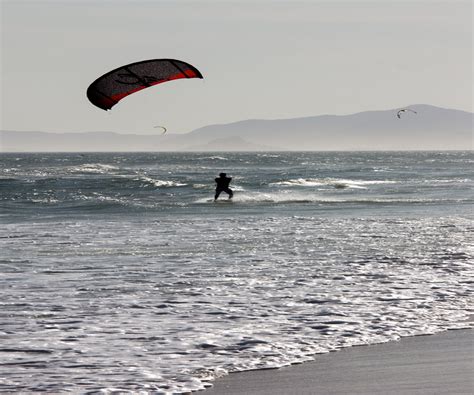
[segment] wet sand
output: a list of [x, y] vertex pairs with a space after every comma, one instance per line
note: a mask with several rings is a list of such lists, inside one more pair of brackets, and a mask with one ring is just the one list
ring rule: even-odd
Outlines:
[[316, 356], [315, 361], [280, 369], [252, 371], [231, 374], [214, 382], [214, 387], [202, 392], [205, 395], [232, 395], [253, 394], [259, 395], [268, 394], [276, 395], [355, 394], [474, 394], [474, 329], [442, 332], [434, 335], [405, 338], [400, 341], [370, 346], [354, 347], [327, 354]]

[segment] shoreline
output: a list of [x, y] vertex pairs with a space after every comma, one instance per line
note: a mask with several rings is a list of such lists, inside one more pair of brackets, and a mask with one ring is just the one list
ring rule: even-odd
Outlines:
[[401, 340], [379, 344], [346, 348], [326, 354], [316, 355], [314, 361], [277, 369], [258, 370], [232, 373], [213, 382], [213, 387], [197, 392], [206, 395], [241, 395], [245, 394], [266, 395], [282, 395], [293, 394], [304, 395], [327, 394], [445, 394], [474, 394], [474, 329], [460, 329], [441, 332], [435, 334], [402, 338]]

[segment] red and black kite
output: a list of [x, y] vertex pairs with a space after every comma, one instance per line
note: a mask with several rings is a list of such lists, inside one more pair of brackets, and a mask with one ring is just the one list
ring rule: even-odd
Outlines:
[[173, 80], [185, 78], [203, 78], [202, 74], [193, 66], [180, 60], [170, 59], [155, 59], [153, 60], [147, 60], [129, 64], [118, 68], [107, 73], [100, 77], [91, 84], [87, 91], [87, 96], [91, 103], [100, 108], [105, 110], [109, 110], [122, 99], [131, 94], [154, 85]]

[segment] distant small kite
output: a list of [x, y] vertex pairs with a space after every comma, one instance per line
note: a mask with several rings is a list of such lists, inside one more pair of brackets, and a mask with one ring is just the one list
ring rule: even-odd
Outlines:
[[415, 114], [417, 114], [417, 112], [411, 109], [407, 109], [409, 108], [405, 109], [402, 109], [397, 112], [397, 116], [400, 120], [401, 116], [401, 114], [407, 112], [411, 112]]
[[163, 135], [167, 132], [167, 128], [166, 127], [157, 125], [158, 126], [154, 126], [154, 128], [159, 128], [163, 129], [163, 133], [162, 133]]

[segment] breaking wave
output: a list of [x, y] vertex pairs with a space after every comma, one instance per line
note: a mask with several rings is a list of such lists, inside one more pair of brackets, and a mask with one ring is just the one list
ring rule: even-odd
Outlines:
[[382, 180], [353, 180], [345, 179], [323, 178], [296, 178], [298, 179], [293, 179], [270, 183], [270, 186], [284, 186], [289, 187], [298, 186], [303, 187], [326, 186], [330, 186], [336, 188], [343, 188], [366, 189], [368, 185], [387, 184], [393, 184], [397, 183], [396, 181]]

